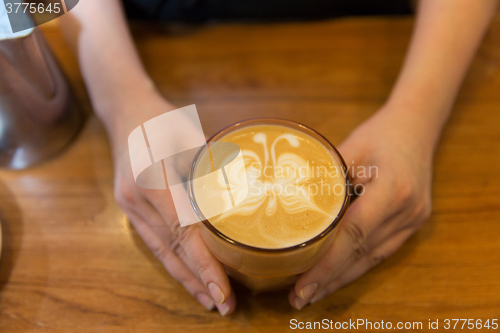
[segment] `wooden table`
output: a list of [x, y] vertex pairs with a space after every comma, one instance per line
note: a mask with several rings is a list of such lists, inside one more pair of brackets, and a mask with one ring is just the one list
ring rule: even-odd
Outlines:
[[[500, 318], [500, 104], [500, 18], [498, 14], [468, 75], [438, 149], [435, 165], [433, 214], [429, 222], [394, 255], [359, 280], [328, 298], [299, 312], [288, 306], [285, 293], [255, 296], [244, 290], [237, 290], [238, 306], [234, 315], [222, 319], [217, 312], [207, 312], [176, 282], [168, 275], [143, 244], [114, 200], [112, 192], [112, 166], [105, 131], [95, 116], [91, 116], [76, 141], [57, 157], [40, 166], [21, 172], [0, 171], [0, 212], [4, 231], [2, 256], [0, 264], [0, 332], [149, 332], [288, 332], [292, 317], [300, 321], [366, 319], [373, 321], [422, 321], [426, 328], [429, 319], [463, 318], [484, 319]], [[401, 65], [412, 27], [412, 18], [354, 18], [311, 23], [209, 26], [189, 29], [165, 29], [155, 26], [138, 25], [133, 28], [139, 50], [148, 70], [166, 97], [180, 107], [196, 102], [206, 133], [211, 134], [231, 123], [248, 117], [271, 116], [288, 118], [312, 126], [337, 145], [357, 125], [378, 109], [387, 97]], [[69, 77], [84, 109], [91, 110], [76, 62], [55, 26], [48, 24], [43, 29]]]

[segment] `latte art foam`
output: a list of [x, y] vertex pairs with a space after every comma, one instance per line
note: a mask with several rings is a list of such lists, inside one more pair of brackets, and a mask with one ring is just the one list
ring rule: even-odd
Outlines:
[[[318, 141], [309, 135], [294, 129], [278, 125], [254, 125], [234, 131], [221, 138], [218, 142], [231, 142], [240, 146], [245, 164], [235, 164], [226, 168], [226, 176], [231, 188], [233, 200], [221, 197], [227, 209], [224, 213], [209, 219], [210, 223], [223, 234], [241, 243], [261, 248], [283, 248], [300, 244], [318, 235], [330, 225], [341, 209], [345, 194], [345, 182], [340, 167], [331, 152]], [[197, 201], [211, 187], [220, 189], [227, 186], [226, 180], [221, 176], [215, 183], [203, 188], [194, 188]], [[197, 171], [212, 167], [208, 156], [201, 156]], [[231, 202], [242, 202], [232, 208]]]

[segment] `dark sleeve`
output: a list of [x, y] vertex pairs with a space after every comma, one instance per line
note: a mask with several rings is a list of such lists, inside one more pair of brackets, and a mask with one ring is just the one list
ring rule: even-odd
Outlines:
[[[127, 14], [131, 13], [133, 17], [133, 11], [141, 12], [148, 15], [155, 16], [162, 7], [163, 7], [165, 0], [123, 0], [125, 7], [127, 10]], [[137, 14], [139, 13], [134, 13]]]

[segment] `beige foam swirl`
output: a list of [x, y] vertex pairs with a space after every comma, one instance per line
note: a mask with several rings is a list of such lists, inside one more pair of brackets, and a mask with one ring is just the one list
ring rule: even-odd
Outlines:
[[[265, 204], [265, 215], [270, 216], [275, 215], [279, 204], [287, 214], [296, 214], [308, 211], [320, 212], [326, 216], [331, 216], [316, 205], [311, 194], [304, 185], [311, 173], [310, 167], [304, 159], [295, 153], [283, 153], [277, 157], [275, 151], [276, 143], [281, 140], [286, 140], [293, 147], [299, 147], [300, 141], [292, 134], [284, 134], [277, 137], [268, 148], [266, 133], [258, 133], [253, 136], [253, 142], [261, 144], [264, 152], [264, 161], [262, 161], [257, 152], [250, 150], [241, 150], [245, 163], [227, 169], [226, 172], [232, 186], [233, 195], [239, 198], [246, 194], [246, 181], [248, 181], [249, 190], [246, 198], [243, 202], [219, 216], [216, 220], [222, 220], [234, 215], [252, 215]], [[219, 181], [222, 187], [225, 183], [222, 176]]]

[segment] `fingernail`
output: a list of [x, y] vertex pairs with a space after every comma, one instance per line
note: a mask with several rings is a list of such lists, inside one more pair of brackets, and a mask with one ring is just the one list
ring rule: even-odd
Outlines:
[[323, 289], [314, 296], [310, 301], [311, 304], [313, 304], [320, 301], [321, 300], [326, 297], [328, 293], [327, 292], [325, 289]]
[[212, 297], [218, 305], [224, 303], [225, 299], [225, 297], [220, 287], [213, 282], [208, 285], [208, 287]]
[[219, 312], [222, 317], [226, 316], [230, 309], [229, 305], [227, 304], [222, 304], [218, 306], [218, 308]]
[[213, 310], [214, 306], [214, 302], [208, 295], [200, 293], [196, 295], [196, 298], [200, 304], [206, 308], [209, 311]]
[[299, 295], [303, 300], [308, 300], [310, 296], [311, 297], [318, 287], [318, 283], [312, 283], [308, 285], [300, 290]]
[[301, 310], [307, 303], [308, 302], [302, 299], [297, 297], [295, 300], [295, 307], [297, 310]]

